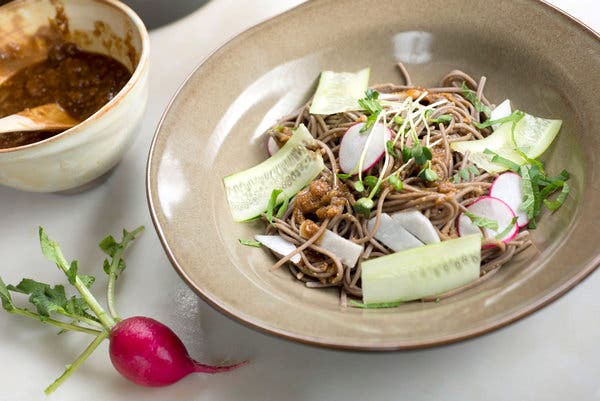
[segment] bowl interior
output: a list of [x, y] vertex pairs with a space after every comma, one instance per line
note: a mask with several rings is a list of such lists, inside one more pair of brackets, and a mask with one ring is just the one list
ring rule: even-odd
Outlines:
[[8, 77], [17, 69], [46, 57], [48, 42], [42, 39], [58, 34], [56, 30], [49, 27], [61, 22], [59, 15], [64, 15], [68, 24], [68, 31], [64, 38], [75, 43], [85, 50], [111, 56], [121, 62], [133, 73], [141, 57], [143, 39], [140, 30], [141, 23], [135, 14], [123, 6], [109, 0], [88, 0], [84, 1], [66, 0], [58, 2], [47, 0], [17, 0], [3, 6], [0, 15], [0, 50], [19, 47], [19, 52], [16, 57], [5, 59], [0, 63], [0, 82]]
[[[178, 93], [157, 132], [148, 163], [148, 195], [153, 218], [167, 252], [181, 275], [197, 292], [216, 307], [254, 327], [303, 342], [336, 347], [362, 349], [393, 349], [419, 347], [451, 342], [497, 328], [535, 310], [566, 291], [597, 266], [599, 259], [594, 240], [600, 233], [594, 222], [600, 215], [595, 205], [600, 198], [598, 122], [593, 119], [600, 111], [595, 95], [600, 88], [600, 48], [598, 37], [551, 7], [533, 0], [492, 4], [474, 4], [467, 9], [461, 0], [451, 0], [444, 10], [434, 7], [434, 1], [405, 1], [400, 12], [396, 1], [384, 0], [371, 7], [362, 1], [313, 1], [248, 31], [217, 51], [193, 74]], [[571, 196], [557, 213], [544, 215], [533, 236], [537, 250], [526, 251], [484, 284], [439, 303], [410, 303], [389, 310], [364, 310], [340, 307], [336, 290], [311, 290], [299, 284], [287, 271], [269, 272], [274, 259], [263, 250], [241, 246], [237, 238], [251, 238], [263, 229], [261, 223], [234, 223], [229, 212], [221, 180], [225, 175], [251, 167], [267, 158], [263, 130], [307, 100], [314, 90], [320, 70], [352, 71], [371, 66], [371, 84], [401, 80], [394, 64], [404, 62], [418, 86], [435, 86], [448, 71], [459, 68], [475, 77], [487, 76], [485, 95], [495, 103], [509, 97], [515, 107], [536, 115], [564, 120], [560, 135], [544, 157], [549, 171], [557, 174], [565, 167], [571, 174]]]

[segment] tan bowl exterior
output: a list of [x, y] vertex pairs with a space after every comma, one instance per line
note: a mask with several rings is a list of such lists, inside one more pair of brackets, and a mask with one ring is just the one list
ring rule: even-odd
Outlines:
[[[84, 49], [110, 55], [120, 61], [133, 71], [133, 76], [125, 86], [112, 100], [84, 122], [60, 134], [43, 141], [20, 147], [0, 150], [0, 184], [27, 191], [44, 192], [54, 192], [80, 187], [105, 173], [115, 166], [139, 130], [148, 96], [148, 76], [149, 42], [148, 34], [142, 21], [133, 11], [120, 2], [111, 0], [63, 0], [64, 6], [71, 30], [89, 32], [89, 35], [75, 36], [74, 41]], [[9, 28], [16, 15], [25, 20], [26, 34], [32, 34], [41, 26], [46, 25], [56, 12], [50, 0], [19, 0], [0, 7], [0, 28], [0, 32]], [[107, 44], [106, 37], [91, 34], [97, 21], [103, 21], [120, 39], [130, 35], [130, 41], [138, 61], [133, 66], [125, 48]], [[0, 37], [0, 46], [13, 39], [10, 34], [3, 33]]]
[[[252, 327], [292, 340], [329, 347], [362, 350], [390, 350], [426, 347], [458, 341], [497, 329], [529, 314], [559, 297], [593, 271], [600, 262], [598, 243], [600, 236], [600, 121], [600, 43], [599, 36], [556, 9], [536, 0], [487, 1], [437, 0], [313, 0], [245, 32], [211, 55], [188, 79], [170, 105], [156, 133], [149, 156], [147, 186], [151, 214], [161, 240], [173, 265], [188, 285], [218, 310]], [[549, 173], [555, 174], [565, 167], [573, 174], [568, 184], [573, 188], [564, 206], [557, 213], [545, 213], [532, 237], [537, 248], [521, 254], [481, 285], [437, 303], [409, 303], [390, 309], [341, 308], [337, 291], [308, 289], [283, 270], [270, 272], [274, 259], [266, 250], [239, 245], [238, 238], [250, 238], [265, 229], [263, 223], [234, 223], [228, 208], [221, 178], [261, 162], [266, 158], [264, 129], [311, 96], [320, 70], [354, 71], [371, 65], [371, 83], [401, 81], [395, 62], [404, 60], [415, 83], [432, 87], [451, 69], [459, 68], [477, 77], [487, 75], [486, 96], [497, 103], [509, 97], [515, 107], [543, 117], [563, 118], [563, 127], [556, 141], [544, 155]]]

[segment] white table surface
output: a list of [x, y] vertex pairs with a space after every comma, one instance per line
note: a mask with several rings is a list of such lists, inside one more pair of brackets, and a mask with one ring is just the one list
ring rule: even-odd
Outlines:
[[[104, 293], [105, 278], [100, 275], [102, 256], [95, 244], [107, 233], [144, 224], [148, 229], [127, 255], [128, 269], [118, 284], [117, 304], [124, 316], [140, 314], [154, 317], [171, 326], [185, 342], [193, 356], [206, 362], [217, 362], [249, 359], [250, 365], [227, 375], [192, 375], [175, 385], [159, 389], [137, 387], [119, 376], [110, 365], [106, 343], [52, 396], [44, 397], [43, 390], [82, 350], [89, 340], [85, 334], [70, 333], [57, 337], [55, 329], [0, 311], [0, 401], [69, 400], [111, 401], [198, 400], [401, 400], [600, 400], [600, 272], [596, 272], [565, 296], [535, 314], [505, 328], [475, 339], [444, 347], [419, 351], [375, 354], [333, 351], [297, 344], [257, 332], [225, 317], [200, 300], [178, 277], [164, 254], [150, 221], [145, 195], [145, 164], [154, 129], [169, 100], [183, 80], [204, 57], [238, 32], [266, 18], [299, 4], [302, 0], [214, 0], [190, 16], [151, 33], [150, 99], [141, 133], [120, 164], [102, 185], [77, 195], [35, 194], [0, 188], [1, 221], [0, 226], [0, 272], [5, 281], [14, 283], [24, 276], [40, 278], [53, 282], [64, 282], [62, 274], [42, 258], [37, 241], [37, 227], [42, 224], [52, 236], [61, 242], [66, 255], [80, 260], [80, 270], [98, 275], [97, 290]], [[600, 3], [596, 0], [551, 0], [600, 32]]]

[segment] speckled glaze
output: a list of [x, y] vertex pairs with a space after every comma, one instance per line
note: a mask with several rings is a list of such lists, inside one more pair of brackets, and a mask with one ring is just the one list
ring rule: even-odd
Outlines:
[[[449, 343], [485, 333], [508, 324], [535, 311], [566, 292], [594, 270], [600, 262], [598, 246], [600, 210], [600, 124], [597, 117], [600, 113], [600, 41], [598, 35], [545, 3], [534, 0], [491, 2], [448, 0], [442, 9], [436, 1], [404, 1], [382, 0], [375, 5], [359, 0], [315, 0], [248, 30], [218, 50], [191, 75], [172, 102], [157, 131], [148, 159], [147, 190], [151, 215], [168, 256], [183, 279], [212, 306], [250, 326], [289, 339], [327, 347], [362, 350], [392, 350], [418, 348]], [[477, 77], [487, 75], [486, 95], [496, 103], [509, 97], [516, 107], [544, 117], [563, 118], [564, 124], [558, 139], [544, 156], [550, 173], [567, 167], [572, 174], [570, 198], [557, 213], [544, 215], [534, 235], [535, 248], [520, 255], [484, 284], [438, 303], [409, 303], [394, 309], [366, 310], [339, 307], [337, 291], [307, 289], [284, 271], [268, 272], [274, 260], [265, 250], [241, 246], [237, 238], [249, 238], [263, 229], [260, 223], [234, 223], [228, 210], [221, 177], [251, 167], [267, 157], [262, 131], [278, 118], [301, 104], [313, 92], [319, 72], [325, 69], [354, 71], [369, 65], [372, 69], [371, 83], [399, 81], [395, 62], [404, 61], [416, 83], [423, 86], [435, 85], [446, 72], [457, 67]]]
[[[69, 21], [70, 29], [89, 34], [75, 35], [72, 39], [85, 50], [107, 54], [119, 60], [133, 72], [133, 76], [125, 86], [111, 101], [82, 123], [60, 134], [43, 141], [28, 145], [9, 149], [0, 149], [0, 184], [27, 191], [46, 192], [61, 191], [80, 187], [107, 172], [118, 162], [137, 132], [143, 115], [148, 94], [147, 80], [148, 74], [149, 38], [145, 27], [137, 15], [122, 3], [112, 0], [61, 0], [58, 4], [63, 4]], [[55, 9], [50, 0], [18, 0], [0, 7], [0, 46], [18, 39], [24, 34], [32, 34], [41, 26], [48, 24], [48, 19], [54, 17]], [[128, 47], [114, 46], [115, 40], [110, 38], [109, 32], [124, 40], [129, 35], [135, 57], [132, 63]], [[109, 27], [100, 35], [92, 34], [99, 20]], [[16, 21], [19, 29], [12, 28]]]

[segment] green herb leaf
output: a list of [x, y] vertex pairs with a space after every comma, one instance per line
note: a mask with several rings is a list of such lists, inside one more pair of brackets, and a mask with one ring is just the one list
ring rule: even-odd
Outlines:
[[367, 218], [371, 217], [370, 216], [371, 211], [374, 207], [374, 203], [371, 199], [363, 197], [363, 198], [358, 199], [354, 205], [353, 208], [357, 213], [361, 214]]
[[410, 159], [412, 157], [412, 153], [410, 149], [406, 147], [403, 147], [401, 153], [402, 151], [402, 161], [403, 163], [407, 163]]
[[10, 294], [6, 285], [0, 276], [0, 300], [3, 308], [7, 311], [11, 311], [14, 309], [14, 305]]
[[498, 230], [498, 225], [497, 221], [489, 219], [485, 217], [476, 215], [471, 212], [465, 211], [464, 214], [471, 219], [472, 223], [478, 227], [487, 228], [494, 231]]
[[354, 186], [355, 190], [359, 192], [363, 192], [365, 189], [364, 185], [362, 181], [356, 181], [354, 184]]
[[508, 116], [494, 120], [488, 120], [482, 123], [473, 123], [477, 128], [481, 129], [497, 124], [501, 124], [507, 122], [513, 122], [515, 123], [525, 116], [524, 112], [517, 110]]
[[356, 301], [357, 300], [350, 300], [350, 304], [355, 307], [365, 309], [371, 309], [392, 308], [397, 307], [405, 302], [402, 301], [373, 303], [368, 304]]
[[113, 257], [121, 245], [116, 241], [112, 235], [107, 235], [101, 242], [100, 240], [99, 246], [102, 251], [108, 255], [108, 256]]
[[501, 156], [495, 152], [487, 148], [482, 152], [485, 154], [490, 155], [492, 156], [491, 160], [493, 163], [497, 163], [502, 165], [510, 170], [510, 171], [517, 172], [520, 170], [520, 165], [512, 161]]
[[379, 94], [378, 92], [369, 88], [365, 93], [365, 97], [358, 100], [359, 105], [369, 113], [366, 124], [362, 128], [360, 132], [364, 132], [373, 126], [379, 114], [383, 110], [382, 106], [378, 100]]
[[58, 244], [55, 242], [50, 240], [45, 231], [43, 227], [39, 227], [39, 235], [40, 243], [43, 255], [49, 260], [60, 266], [60, 254]]
[[433, 124], [449, 124], [453, 119], [453, 117], [451, 115], [447, 114], [443, 114], [433, 119], [430, 119], [429, 122]]
[[403, 184], [399, 177], [396, 175], [391, 175], [388, 177], [388, 181], [397, 192], [402, 191], [403, 188]]
[[523, 201], [521, 206], [521, 210], [525, 212], [530, 220], [533, 221], [535, 217], [535, 201], [533, 185], [529, 172], [528, 166], [521, 166], [520, 170], [520, 174], [522, 178], [522, 191]]
[[284, 191], [280, 189], [274, 189], [272, 192], [267, 206], [266, 217], [270, 224], [271, 223], [272, 223], [274, 215], [274, 211], [277, 204], [277, 199], [279, 195]]
[[393, 122], [400, 126], [404, 123], [404, 118], [402, 116], [398, 115], [397, 115], [393, 118]]
[[438, 181], [439, 177], [435, 171], [428, 167], [426, 167], [419, 172], [417, 176], [422, 179], [426, 181], [431, 182]]
[[394, 146], [394, 142], [390, 140], [389, 139], [386, 143], [386, 147], [387, 153], [391, 156], [395, 158], [398, 158], [398, 154]]
[[475, 108], [478, 112], [487, 114], [488, 116], [491, 115], [491, 109], [486, 105], [482, 103], [480, 99], [478, 99], [475, 92], [467, 87], [466, 82], [463, 81], [461, 86], [463, 98], [464, 96], [468, 101], [472, 103]]
[[348, 179], [352, 177], [352, 174], [340, 173], [338, 173], [337, 176], [339, 179]]
[[555, 211], [561, 207], [564, 203], [570, 191], [570, 189], [569, 185], [565, 182], [563, 186], [562, 190], [556, 199], [557, 200], [551, 201], [547, 199], [544, 199], [544, 203], [549, 210], [551, 211]]
[[70, 284], [74, 285], [76, 280], [78, 269], [78, 262], [76, 261], [72, 261], [70, 266], [68, 270], [66, 271], [66, 275]]
[[518, 219], [518, 217], [514, 217], [511, 221], [511, 223], [501, 232], [496, 235], [495, 238], [499, 240], [506, 236], [513, 228], [516, 224]]
[[[93, 284], [95, 281], [95, 277], [91, 275], [78, 275], [78, 277], [85, 287], [90, 288]], [[125, 266], [124, 262], [121, 260], [119, 264], [119, 271], [120, 271], [124, 270]]]
[[283, 217], [287, 210], [289, 205], [289, 199], [287, 198], [285, 198], [282, 204], [278, 209], [276, 216], [276, 217], [280, 219]]
[[459, 169], [459, 171], [453, 175], [452, 179], [453, 183], [458, 184], [462, 182], [463, 181], [467, 181], [469, 180], [471, 175], [476, 176], [480, 173], [480, 172], [476, 166], [471, 165], [466, 167], [465, 168]]
[[260, 242], [252, 240], [244, 239], [239, 239], [239, 242], [243, 245], [260, 248], [262, 244]]
[[373, 188], [377, 185], [378, 181], [378, 177], [373, 176], [369, 175], [370, 176], [366, 176], [363, 180], [364, 184], [366, 184], [368, 188]]

